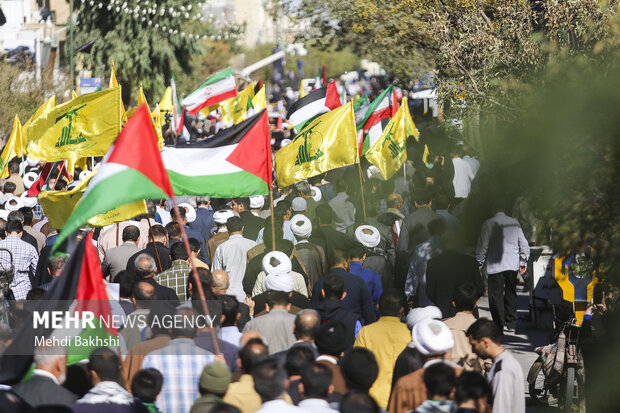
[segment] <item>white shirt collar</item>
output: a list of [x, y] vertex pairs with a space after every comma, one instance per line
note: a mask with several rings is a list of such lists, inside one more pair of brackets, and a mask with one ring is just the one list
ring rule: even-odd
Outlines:
[[33, 375], [36, 375], [49, 378], [53, 381], [58, 385], [60, 385], [60, 383], [56, 376], [54, 375], [50, 372], [45, 370], [39, 369], [34, 369], [33, 371]]
[[315, 361], [319, 361], [324, 360], [329, 362], [335, 365], [337, 365], [337, 360], [330, 356], [326, 355], [319, 355], [315, 360]]

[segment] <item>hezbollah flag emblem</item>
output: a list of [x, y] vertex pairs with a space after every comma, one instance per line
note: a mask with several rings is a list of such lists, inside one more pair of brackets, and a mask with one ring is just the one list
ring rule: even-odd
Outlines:
[[409, 112], [407, 100], [404, 97], [400, 108], [392, 119], [388, 123], [382, 135], [366, 153], [365, 155], [368, 161], [375, 165], [385, 179], [391, 178], [400, 168], [407, 158], [406, 149], [406, 141], [409, 136], [414, 136], [416, 139], [419, 134]]
[[355, 120], [352, 103], [348, 103], [313, 119], [309, 121], [292, 142], [280, 150], [275, 157], [278, 182], [280, 188], [288, 186], [307, 178], [338, 168], [354, 164], [359, 162], [359, 154], [357, 150], [357, 144]]
[[25, 127], [28, 140], [26, 151], [31, 157], [50, 162], [92, 156], [101, 156], [105, 154], [116, 138], [121, 129], [121, 111], [120, 88], [114, 88], [103, 91], [91, 93], [79, 96], [42, 114], [38, 117], [31, 120]]

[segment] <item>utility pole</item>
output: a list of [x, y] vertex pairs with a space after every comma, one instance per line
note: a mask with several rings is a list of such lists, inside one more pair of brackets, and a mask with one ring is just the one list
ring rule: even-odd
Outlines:
[[69, 45], [70, 73], [71, 89], [75, 89], [75, 73], [74, 50], [74, 24], [73, 20], [74, 0], [70, 0], [69, 27]]

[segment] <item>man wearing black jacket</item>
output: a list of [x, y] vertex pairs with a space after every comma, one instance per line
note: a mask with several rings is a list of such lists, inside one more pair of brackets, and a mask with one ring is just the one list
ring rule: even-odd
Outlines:
[[337, 275], [329, 275], [325, 277], [321, 293], [323, 300], [314, 309], [319, 313], [321, 324], [327, 323], [331, 321], [340, 321], [345, 325], [347, 332], [347, 348], [352, 347], [356, 337], [355, 333], [361, 329], [362, 325], [360, 320], [360, 316], [347, 309], [342, 301], [346, 297], [345, 288], [345, 283], [343, 278]]

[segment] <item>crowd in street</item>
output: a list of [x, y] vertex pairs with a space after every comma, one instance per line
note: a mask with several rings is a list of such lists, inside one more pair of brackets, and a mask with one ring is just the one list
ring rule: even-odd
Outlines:
[[[524, 373], [513, 355], [502, 346], [503, 335], [513, 333], [517, 325], [516, 286], [528, 267], [530, 235], [523, 232], [524, 221], [513, 218], [513, 200], [491, 199], [493, 211], [473, 235], [464, 215], [480, 164], [468, 146], [452, 145], [449, 149], [432, 151], [428, 158], [413, 157], [395, 177], [385, 182], [368, 173], [363, 198], [356, 166], [320, 175], [275, 192], [272, 206], [268, 195], [229, 199], [179, 197], [177, 210], [169, 200], [147, 201], [147, 215], [95, 230], [93, 234], [113, 309], [122, 313], [127, 321], [119, 332], [121, 346], [96, 348], [84, 362], [68, 363], [67, 350], [54, 345], [34, 348], [34, 367], [28, 379], [1, 387], [0, 411], [217, 413], [230, 412], [447, 412], [525, 413]], [[52, 228], [36, 199], [26, 191], [36, 179], [37, 166], [20, 166], [19, 160], [9, 164], [10, 176], [3, 181], [0, 203], [0, 259], [10, 250], [15, 274], [6, 297], [12, 302], [7, 319], [0, 326], [0, 352], [9, 346], [24, 320], [24, 302], [44, 299], [47, 291], [63, 276], [68, 258], [49, 255], [59, 228]], [[128, 320], [169, 315], [191, 320], [204, 313], [199, 292], [203, 290], [210, 312], [216, 316], [212, 327], [139, 325]], [[481, 296], [488, 295], [492, 319], [479, 318], [477, 304]], [[47, 181], [48, 188], [66, 189], [66, 180], [58, 174]], [[191, 253], [184, 247], [183, 233], [187, 234]]]

